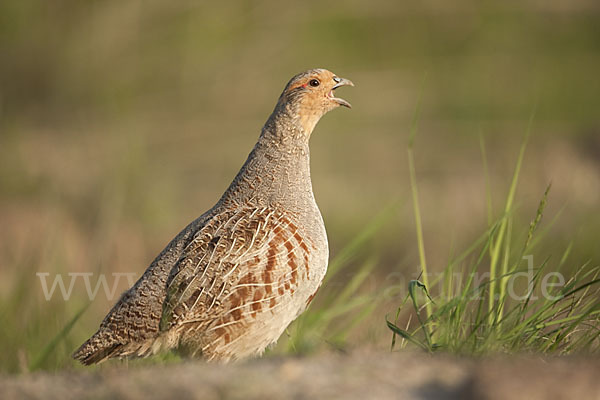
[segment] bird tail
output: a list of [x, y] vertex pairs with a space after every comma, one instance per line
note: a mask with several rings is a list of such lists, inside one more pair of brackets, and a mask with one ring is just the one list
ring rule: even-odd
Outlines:
[[100, 363], [111, 358], [123, 356], [124, 348], [128, 345], [112, 340], [106, 333], [99, 331], [95, 334], [78, 348], [72, 355], [73, 358], [85, 365], [90, 365]]
[[85, 365], [97, 364], [112, 358], [138, 357], [141, 358], [150, 356], [162, 350], [169, 350], [177, 346], [178, 337], [171, 332], [151, 338], [143, 339], [139, 341], [124, 342], [115, 338], [110, 331], [104, 331], [101, 329], [77, 349], [72, 355], [73, 358]]

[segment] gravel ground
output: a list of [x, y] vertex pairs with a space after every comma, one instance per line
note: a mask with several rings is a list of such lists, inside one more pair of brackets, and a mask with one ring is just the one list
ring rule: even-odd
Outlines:
[[118, 365], [109, 365], [94, 371], [73, 371], [54, 374], [40, 373], [16, 376], [0, 376], [0, 399], [128, 399], [170, 398], [179, 400], [194, 399], [315, 399], [506, 399], [600, 399], [600, 358], [546, 358], [520, 357], [481, 359], [466, 359], [408, 353], [371, 353], [356, 352], [350, 355], [324, 355], [307, 358], [269, 358], [226, 366], [198, 362], [130, 368]]

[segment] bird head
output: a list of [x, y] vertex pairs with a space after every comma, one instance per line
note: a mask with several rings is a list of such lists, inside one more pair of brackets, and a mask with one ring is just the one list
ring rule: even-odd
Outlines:
[[355, 86], [350, 80], [338, 77], [333, 73], [324, 69], [312, 69], [295, 76], [289, 81], [280, 97], [278, 105], [291, 106], [292, 111], [297, 114], [305, 132], [310, 134], [318, 121], [324, 114], [340, 106], [351, 108], [350, 103], [343, 99], [334, 96], [334, 91], [340, 87], [345, 86]]

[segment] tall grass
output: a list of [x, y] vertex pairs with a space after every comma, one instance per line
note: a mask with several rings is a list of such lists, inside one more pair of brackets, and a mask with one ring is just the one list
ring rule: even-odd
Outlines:
[[70, 335], [71, 330], [87, 307], [73, 309], [76, 305], [61, 300], [43, 301], [37, 295], [38, 288], [31, 276], [35, 277], [35, 269], [24, 267], [17, 278], [18, 282], [8, 294], [0, 299], [0, 349], [2, 353], [0, 360], [0, 371], [11, 373], [21, 373], [39, 370], [55, 370], [63, 368], [71, 363], [70, 354], [76, 343]]
[[[423, 238], [420, 207], [414, 159], [414, 142], [416, 135], [418, 126], [420, 107], [427, 76], [426, 73], [423, 78], [421, 88], [413, 117], [407, 151], [408, 162], [409, 166], [410, 184], [415, 221], [419, 258], [423, 281], [425, 286], [429, 286], [429, 276], [427, 268], [426, 258]], [[432, 307], [430, 302], [425, 305], [428, 318], [432, 313]]]
[[[481, 146], [486, 180], [489, 223], [487, 230], [460, 255], [450, 260], [444, 270], [433, 279], [429, 279], [422, 255], [422, 281], [414, 280], [409, 283], [407, 296], [396, 312], [396, 321], [385, 321], [392, 332], [391, 348], [404, 347], [410, 344], [430, 352], [438, 350], [466, 354], [484, 354], [492, 352], [513, 352], [532, 351], [546, 353], [599, 352], [600, 345], [600, 267], [589, 262], [583, 263], [574, 275], [565, 280], [565, 269], [571, 246], [564, 250], [558, 259], [548, 256], [534, 264], [535, 245], [544, 237], [537, 232], [545, 210], [551, 185], [547, 186], [524, 237], [520, 239], [514, 221], [516, 190], [533, 119], [533, 113], [519, 153], [502, 214], [495, 220], [492, 216], [492, 200], [489, 189], [485, 145]], [[424, 247], [416, 187], [414, 159], [409, 157], [418, 247], [420, 253]], [[399, 316], [408, 307], [416, 317], [416, 323], [405, 327], [399, 325]], [[520, 277], [527, 277], [526, 286], [515, 284]], [[411, 154], [414, 137], [412, 132], [408, 148]]]

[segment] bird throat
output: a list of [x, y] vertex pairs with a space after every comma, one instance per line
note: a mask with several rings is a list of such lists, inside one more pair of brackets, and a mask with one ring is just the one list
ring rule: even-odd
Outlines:
[[316, 125], [320, 119], [323, 114], [319, 111], [315, 110], [311, 108], [306, 107], [298, 116], [298, 121], [305, 135], [309, 138]]

